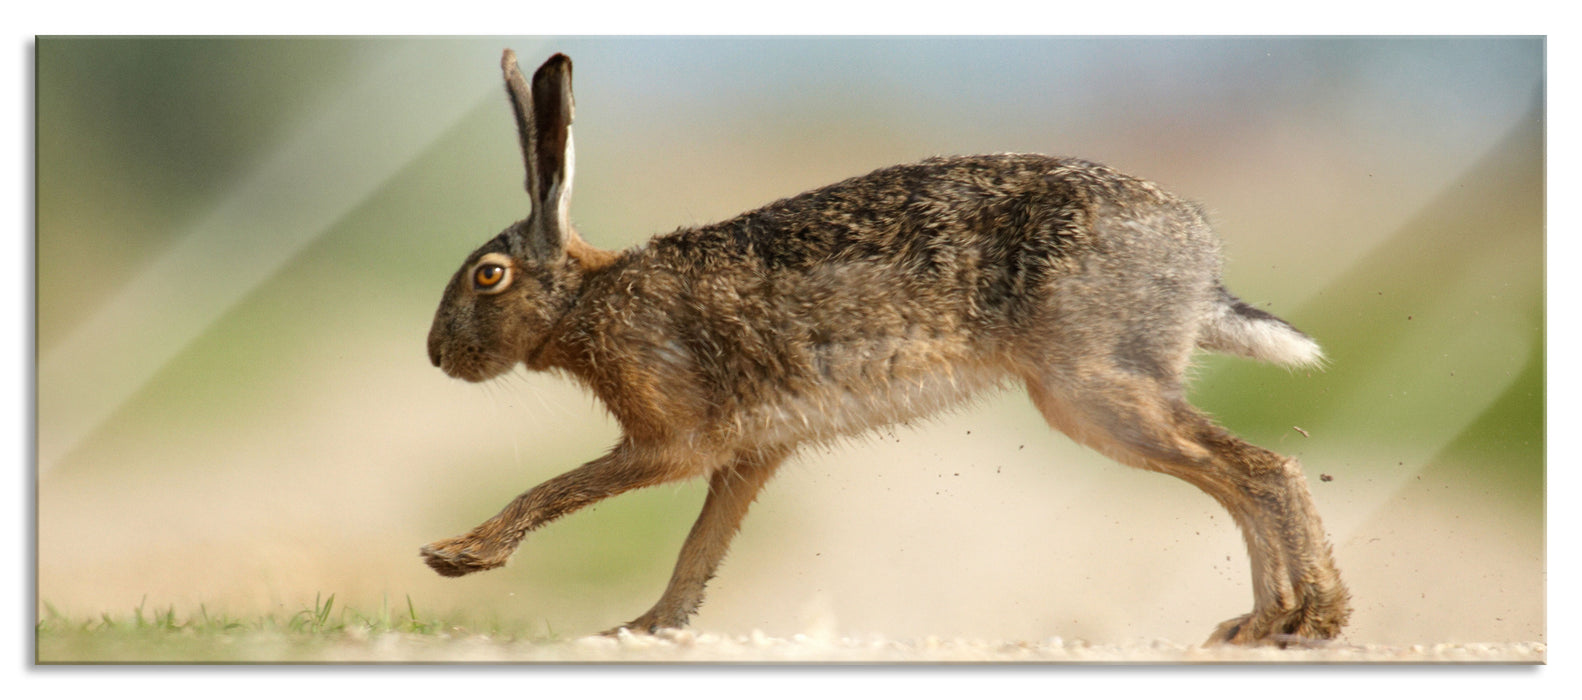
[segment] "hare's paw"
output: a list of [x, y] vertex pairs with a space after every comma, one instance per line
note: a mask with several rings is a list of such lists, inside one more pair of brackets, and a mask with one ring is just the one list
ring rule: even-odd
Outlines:
[[686, 627], [687, 619], [665, 619], [651, 611], [628, 623], [600, 632], [601, 636], [618, 637], [623, 630], [633, 635], [657, 635], [663, 630], [679, 630]]
[[1344, 623], [1344, 616], [1338, 618], [1315, 609], [1303, 606], [1287, 610], [1276, 610], [1250, 613], [1221, 623], [1206, 642], [1205, 646], [1224, 644], [1251, 646], [1305, 647], [1320, 644], [1335, 637]]
[[441, 575], [449, 577], [457, 577], [471, 573], [500, 567], [504, 565], [509, 557], [509, 551], [504, 552], [470, 536], [464, 536], [435, 542], [421, 548], [420, 553], [427, 565]]
[[1254, 615], [1250, 613], [1220, 623], [1203, 646], [1211, 646], [1223, 644], [1254, 645], [1258, 643], [1257, 634], [1253, 623]]

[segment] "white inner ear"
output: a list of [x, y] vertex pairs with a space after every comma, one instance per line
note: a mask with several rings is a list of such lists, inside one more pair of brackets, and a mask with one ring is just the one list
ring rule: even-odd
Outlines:
[[573, 132], [568, 125], [564, 161], [564, 170], [562, 179], [555, 193], [556, 221], [563, 230], [570, 230], [569, 208], [575, 165]]

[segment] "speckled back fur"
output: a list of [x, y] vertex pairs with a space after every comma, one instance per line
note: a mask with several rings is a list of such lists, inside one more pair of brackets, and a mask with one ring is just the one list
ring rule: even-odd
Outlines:
[[1022, 384], [1053, 427], [1125, 463], [1183, 477], [1227, 505], [1246, 535], [1254, 563], [1255, 612], [1222, 625], [1214, 640], [1249, 643], [1334, 636], [1346, 619], [1346, 597], [1296, 462], [1238, 441], [1185, 403], [1181, 382], [1193, 351], [1199, 347], [1297, 366], [1316, 364], [1322, 357], [1315, 342], [1280, 319], [1252, 308], [1224, 290], [1218, 242], [1199, 208], [1144, 181], [1087, 161], [1027, 154], [942, 157], [882, 169], [782, 200], [717, 224], [678, 230], [626, 251], [604, 252], [585, 243], [568, 222], [572, 164], [570, 62], [558, 54], [537, 71], [529, 88], [509, 51], [503, 62], [521, 136], [532, 212], [468, 257], [447, 288], [428, 339], [431, 360], [450, 375], [479, 382], [516, 367], [563, 372], [588, 386], [620, 422], [624, 438], [611, 453], [529, 491], [471, 533], [424, 547], [424, 559], [441, 574], [458, 575], [502, 565], [527, 532], [567, 511], [626, 490], [696, 475], [711, 478], [710, 496], [660, 603], [629, 626], [641, 631], [685, 625], [757, 490], [796, 447], [933, 415], [990, 389]]

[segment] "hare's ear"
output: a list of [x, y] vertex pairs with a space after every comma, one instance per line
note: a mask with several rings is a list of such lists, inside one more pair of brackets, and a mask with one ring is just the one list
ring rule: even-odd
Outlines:
[[502, 59], [502, 67], [516, 120], [526, 171], [526, 189], [532, 201], [532, 214], [520, 240], [511, 241], [525, 252], [540, 257], [555, 257], [564, 251], [570, 237], [569, 206], [574, 165], [573, 143], [571, 129], [573, 109], [570, 60], [563, 54], [555, 54], [536, 71], [530, 88], [519, 68], [514, 52], [506, 50]]

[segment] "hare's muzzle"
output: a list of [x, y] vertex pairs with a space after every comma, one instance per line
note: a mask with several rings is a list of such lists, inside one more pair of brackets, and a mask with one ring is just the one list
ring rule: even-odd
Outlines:
[[441, 343], [436, 333], [431, 330], [428, 339], [428, 355], [433, 365], [438, 368], [442, 366], [443, 353], [441, 347]]

